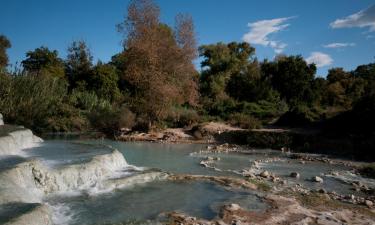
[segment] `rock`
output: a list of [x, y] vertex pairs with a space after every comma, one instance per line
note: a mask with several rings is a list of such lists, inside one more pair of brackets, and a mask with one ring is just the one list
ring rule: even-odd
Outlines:
[[264, 178], [268, 178], [270, 175], [271, 174], [267, 171], [264, 171], [259, 174], [259, 175]]
[[314, 182], [316, 182], [323, 183], [323, 179], [322, 178], [318, 176], [314, 176], [311, 180]]
[[3, 118], [2, 114], [0, 112], [0, 125], [4, 125]]
[[235, 211], [241, 209], [241, 207], [237, 204], [233, 203], [231, 204], [226, 208], [230, 211]]
[[369, 207], [372, 207], [373, 206], [373, 202], [369, 200], [365, 200], [365, 205]]
[[318, 192], [324, 194], [328, 193], [327, 192], [326, 190], [322, 188], [323, 189], [319, 189]]
[[290, 177], [297, 178], [301, 177], [300, 176], [300, 174], [296, 172], [292, 172], [290, 175]]

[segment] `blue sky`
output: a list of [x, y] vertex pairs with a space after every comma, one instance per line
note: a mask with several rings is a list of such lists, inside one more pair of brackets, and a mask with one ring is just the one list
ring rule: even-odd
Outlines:
[[[161, 18], [163, 22], [173, 25], [175, 15], [180, 12], [192, 14], [194, 20], [199, 44], [206, 44], [219, 42], [248, 41], [256, 48], [256, 54], [260, 61], [264, 58], [273, 59], [277, 53], [288, 54], [300, 54], [311, 62], [316, 62], [319, 66], [317, 75], [325, 76], [330, 67], [343, 67], [348, 70], [353, 69], [358, 65], [375, 62], [375, 0], [348, 0], [310, 1], [290, 0], [282, 1], [276, 0], [270, 1], [230, 0], [156, 0], [161, 8]], [[121, 50], [121, 36], [116, 30], [115, 25], [122, 21], [126, 11], [127, 0], [22, 0], [2, 0], [0, 18], [0, 33], [5, 35], [12, 41], [12, 48], [8, 50], [11, 63], [25, 59], [25, 52], [34, 49], [43, 45], [59, 51], [61, 57], [65, 57], [68, 45], [74, 40], [85, 40], [89, 45], [96, 60], [108, 61], [110, 57]]]

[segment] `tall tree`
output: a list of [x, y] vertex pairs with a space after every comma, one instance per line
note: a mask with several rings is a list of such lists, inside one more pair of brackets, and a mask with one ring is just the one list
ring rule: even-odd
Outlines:
[[307, 64], [305, 60], [300, 56], [281, 56], [273, 62], [269, 62], [265, 61], [262, 65], [262, 71], [267, 78], [271, 80], [272, 85], [276, 90], [280, 92], [281, 97], [286, 99], [289, 104], [293, 107], [303, 103], [308, 105], [314, 102], [314, 95], [312, 87], [314, 86], [314, 79], [316, 71], [316, 66], [313, 64]]
[[[245, 42], [241, 43], [232, 42], [228, 44], [220, 43], [209, 45], [204, 45], [199, 48], [200, 56], [204, 58], [201, 64], [202, 68], [201, 79], [201, 90], [203, 95], [216, 99], [220, 99], [228, 97], [228, 92], [236, 98], [243, 98], [238, 96], [236, 90], [236, 84], [239, 80], [252, 82], [253, 80], [259, 78], [259, 69], [254, 58], [255, 49]], [[233, 78], [231, 82], [229, 81]], [[229, 82], [229, 86], [227, 86]]]
[[193, 26], [191, 18], [183, 16], [178, 17], [177, 29], [174, 32], [168, 25], [160, 23], [159, 16], [159, 8], [152, 0], [133, 0], [128, 7], [128, 13], [124, 22], [119, 25], [119, 29], [124, 35], [124, 55], [122, 58], [126, 59], [124, 69], [121, 74], [121, 79], [125, 80], [135, 88], [134, 94], [135, 98], [134, 106], [137, 112], [146, 115], [150, 121], [157, 120], [165, 116], [167, 111], [172, 104], [181, 104], [185, 102], [192, 104], [196, 103], [196, 90], [194, 80], [196, 73], [193, 64], [195, 43]]
[[26, 72], [33, 75], [42, 75], [47, 76], [58, 77], [63, 78], [65, 73], [64, 72], [64, 67], [63, 60], [58, 57], [58, 53], [56, 50], [50, 51], [47, 47], [41, 46], [43, 47], [37, 48], [33, 51], [28, 51], [26, 54], [26, 59], [21, 62]]
[[11, 43], [10, 42], [5, 35], [0, 35], [0, 72], [6, 71], [5, 70], [8, 64], [8, 57], [6, 51], [7, 49], [11, 47]]
[[119, 90], [118, 87], [118, 76], [116, 68], [113, 65], [109, 64], [103, 64], [103, 63], [99, 61], [95, 66], [93, 69], [93, 72], [90, 84], [91, 84], [89, 88], [96, 93], [96, 94], [99, 98], [106, 99], [112, 102], [113, 102], [119, 99], [121, 95]]
[[67, 58], [65, 63], [66, 67], [66, 74], [68, 78], [70, 84], [70, 88], [75, 88], [78, 86], [85, 88], [90, 83], [90, 79], [92, 74], [92, 69], [93, 65], [92, 62], [93, 58], [91, 54], [90, 50], [84, 41], [74, 41], [68, 49], [68, 53]]

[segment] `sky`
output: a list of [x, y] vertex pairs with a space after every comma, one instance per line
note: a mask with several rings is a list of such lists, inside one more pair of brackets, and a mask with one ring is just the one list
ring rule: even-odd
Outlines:
[[[194, 20], [199, 45], [221, 42], [246, 41], [256, 48], [256, 55], [259, 60], [267, 59], [272, 60], [277, 54], [294, 55], [301, 55], [310, 63], [314, 63], [318, 66], [317, 76], [326, 76], [327, 70], [333, 67], [342, 67], [347, 70], [355, 69], [357, 65], [375, 62], [375, 0], [303, 0], [264, 0], [260, 1], [246, 0], [155, 0], [161, 9], [161, 21], [173, 26], [175, 15], [179, 13], [190, 13]], [[0, 27], [0, 33], [8, 37], [13, 46], [8, 51], [11, 65], [21, 61], [25, 58], [25, 53], [43, 45], [56, 50], [63, 59], [66, 55], [67, 49], [70, 43], [75, 40], [85, 40], [92, 52], [95, 60], [109, 61], [111, 56], [121, 51], [121, 34], [117, 32], [116, 25], [124, 19], [129, 0], [1, 0]], [[199, 60], [195, 63], [199, 68]]]

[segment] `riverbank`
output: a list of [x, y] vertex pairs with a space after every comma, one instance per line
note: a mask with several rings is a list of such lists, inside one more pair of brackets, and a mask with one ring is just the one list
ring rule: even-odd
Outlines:
[[[317, 156], [302, 154], [293, 154], [286, 151], [254, 150], [250, 148], [229, 144], [215, 145], [170, 145], [166, 143], [149, 143], [143, 142], [131, 144], [109, 140], [96, 140], [80, 142], [63, 140], [64, 148], [59, 149], [52, 162], [62, 158], [70, 148], [80, 146], [85, 157], [76, 152], [64, 164], [51, 168], [45, 166], [41, 158], [17, 163], [12, 167], [5, 168], [0, 174], [3, 200], [2, 208], [10, 210], [14, 206], [17, 210], [25, 209], [27, 213], [20, 215], [8, 214], [7, 223], [12, 224], [30, 224], [51, 224], [52, 217], [56, 214], [56, 209], [50, 207], [41, 199], [34, 192], [46, 197], [62, 194], [61, 204], [79, 204], [79, 202], [86, 202], [83, 209], [90, 211], [90, 204], [106, 204], [116, 205], [109, 213], [107, 218], [112, 218], [123, 213], [133, 214], [132, 204], [139, 201], [144, 202], [136, 210], [144, 211], [151, 210], [148, 206], [152, 197], [154, 207], [161, 207], [164, 213], [159, 212], [149, 224], [222, 224], [270, 224], [281, 223], [288, 224], [297, 223], [337, 224], [348, 223], [369, 224], [375, 220], [373, 187], [362, 181], [356, 182], [362, 178], [354, 173], [353, 180], [345, 180], [345, 190], [341, 190], [340, 185], [344, 185], [342, 177], [347, 178], [347, 171], [351, 173], [352, 165], [342, 161], [323, 158]], [[193, 210], [199, 202], [206, 202], [213, 208], [220, 207], [213, 218], [198, 217], [195, 210], [173, 211], [188, 203]], [[141, 169], [127, 164], [124, 156], [134, 160], [134, 154], [138, 154], [140, 166], [161, 168], [156, 170]], [[128, 199], [134, 187], [136, 194], [130, 206], [124, 211], [112, 211], [117, 209], [122, 210], [122, 199]], [[202, 184], [205, 188], [199, 190], [205, 192], [196, 199], [175, 197], [182, 194], [192, 196]], [[218, 205], [210, 196], [222, 196], [225, 192], [227, 197], [233, 195], [241, 197], [222, 199]], [[64, 192], [77, 191], [83, 195], [78, 197], [65, 197]], [[153, 191], [169, 188], [163, 195], [162, 201], [155, 201], [159, 193]], [[248, 208], [245, 203], [262, 204], [266, 208]], [[281, 170], [288, 174], [292, 172], [301, 173], [294, 177], [278, 174]], [[49, 154], [58, 145], [53, 145], [45, 149], [44, 154]], [[243, 197], [249, 195], [254, 196], [251, 201], [238, 201]], [[351, 194], [344, 194], [349, 187], [358, 188]], [[311, 180], [312, 176], [320, 177], [323, 182]], [[125, 169], [126, 177], [119, 177], [119, 172]], [[15, 199], [20, 199], [21, 205], [12, 205]], [[337, 187], [341, 191], [335, 194], [331, 189]], [[282, 169], [271, 170], [274, 166], [282, 166]], [[80, 224], [79, 220], [66, 224]], [[101, 150], [95, 154], [99, 146], [107, 151]], [[106, 199], [113, 195], [113, 202]], [[167, 219], [162, 219], [158, 215], [165, 215]], [[147, 150], [136, 147], [147, 146]], [[165, 202], [174, 206], [168, 208]], [[340, 169], [337, 173], [329, 170]], [[38, 152], [39, 157], [43, 157], [42, 152]], [[85, 156], [93, 152], [89, 159]], [[18, 176], [19, 172], [23, 175], [22, 179]], [[73, 146], [64, 146], [71, 142]], [[102, 192], [107, 193], [101, 199]], [[171, 192], [178, 187], [178, 192]], [[85, 216], [78, 213], [78, 218]], [[335, 181], [334, 187], [329, 185]], [[217, 188], [222, 191], [213, 192]], [[147, 224], [146, 220], [139, 224]], [[142, 200], [143, 195], [149, 196]], [[71, 158], [77, 160], [70, 162]], [[328, 169], [321, 170], [324, 166]], [[200, 210], [205, 211], [204, 206]]]
[[282, 128], [256, 129], [248, 130], [228, 125], [224, 123], [213, 122], [205, 123], [189, 128], [181, 128], [167, 129], [156, 131], [152, 131], [148, 133], [140, 133], [136, 132], [123, 134], [116, 136], [116, 140], [123, 141], [143, 141], [167, 143], [187, 143], [220, 144], [226, 143], [230, 144], [245, 145], [254, 148], [269, 148], [279, 150], [283, 149], [294, 152], [303, 152], [323, 154], [355, 160], [375, 161], [375, 153], [371, 150], [375, 148], [375, 137], [373, 134], [365, 135], [350, 135], [342, 136], [331, 133], [327, 133], [317, 129], [298, 129]]

